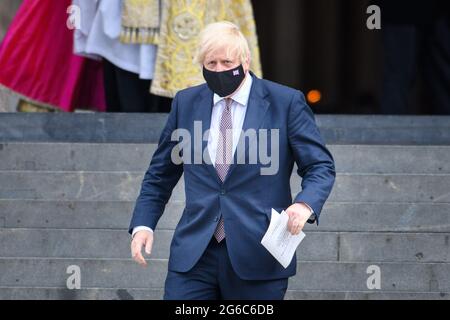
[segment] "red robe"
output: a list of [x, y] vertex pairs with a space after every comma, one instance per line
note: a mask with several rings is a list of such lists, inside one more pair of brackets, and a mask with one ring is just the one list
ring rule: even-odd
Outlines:
[[88, 108], [98, 111], [106, 111], [106, 106], [103, 85], [102, 66], [100, 62], [77, 56], [73, 54], [73, 31], [67, 27], [67, 21], [69, 17], [67, 10], [71, 4], [71, 0], [24, 0], [7, 32], [4, 39], [0, 45], [0, 84], [24, 98], [38, 104], [48, 106], [70, 112], [77, 108]]

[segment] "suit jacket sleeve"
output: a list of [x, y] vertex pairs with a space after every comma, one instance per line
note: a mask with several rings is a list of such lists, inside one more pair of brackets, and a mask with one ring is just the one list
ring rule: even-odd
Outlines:
[[295, 203], [302, 202], [306, 203], [313, 209], [316, 216], [316, 222], [319, 223], [319, 217], [323, 206], [331, 191], [335, 178], [335, 168], [333, 158], [322, 139], [311, 109], [306, 103], [304, 96], [301, 92], [296, 91], [290, 105], [288, 120], [288, 131], [289, 141], [298, 169], [298, 174], [302, 177], [301, 190], [296, 196], [294, 200]]
[[183, 172], [183, 164], [175, 164], [171, 158], [172, 150], [178, 143], [178, 141], [172, 141], [171, 138], [173, 132], [177, 127], [178, 100], [176, 95], [173, 102], [171, 110], [166, 124], [161, 134], [157, 148], [142, 181], [140, 193], [136, 201], [132, 219], [129, 228], [130, 235], [134, 227], [139, 226], [146, 226], [154, 230], [156, 225], [163, 213], [166, 205], [172, 193], [173, 189], [179, 180]]

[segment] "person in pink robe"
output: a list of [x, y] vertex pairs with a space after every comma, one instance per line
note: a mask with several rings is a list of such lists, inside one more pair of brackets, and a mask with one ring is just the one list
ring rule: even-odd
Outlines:
[[73, 31], [66, 25], [69, 18], [68, 9], [71, 4], [71, 0], [24, 0], [0, 45], [0, 85], [18, 95], [24, 100], [45, 107], [60, 111], [72, 112], [76, 109], [89, 109], [97, 111], [106, 111], [106, 106], [104, 93], [102, 67], [101, 62], [74, 55], [73, 50]]

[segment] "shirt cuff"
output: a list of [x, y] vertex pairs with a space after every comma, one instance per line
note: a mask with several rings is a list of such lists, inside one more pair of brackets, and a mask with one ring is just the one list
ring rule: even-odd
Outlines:
[[145, 231], [149, 231], [153, 233], [153, 230], [151, 228], [144, 226], [140, 226], [133, 228], [132, 234], [132, 238], [133, 240], [134, 236], [137, 232], [145, 230]]
[[307, 203], [303, 202], [299, 202], [307, 206], [311, 212], [311, 214], [314, 214], [314, 211]]
[[299, 202], [305, 205], [311, 212], [311, 216], [309, 218], [307, 222], [310, 223], [314, 223], [316, 220], [316, 216], [314, 211], [308, 204], [304, 202]]

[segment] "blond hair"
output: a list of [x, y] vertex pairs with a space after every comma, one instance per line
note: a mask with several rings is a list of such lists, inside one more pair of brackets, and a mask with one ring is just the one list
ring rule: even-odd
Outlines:
[[250, 52], [248, 42], [236, 25], [227, 21], [223, 21], [221, 22], [211, 23], [204, 28], [199, 35], [199, 42], [198, 49], [195, 60], [198, 63], [202, 65], [207, 54], [215, 50], [226, 47], [229, 55], [236, 54], [239, 58], [241, 63], [250, 62]]

